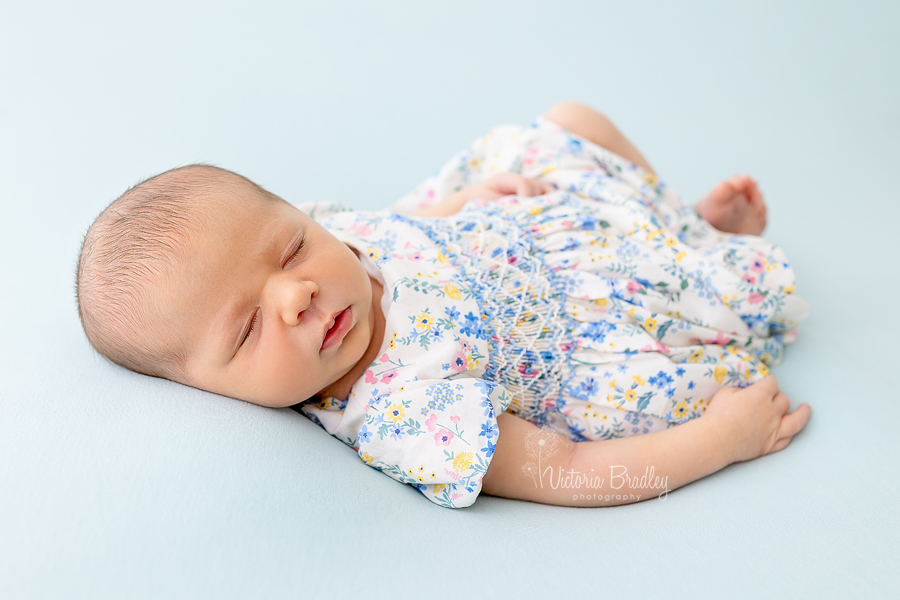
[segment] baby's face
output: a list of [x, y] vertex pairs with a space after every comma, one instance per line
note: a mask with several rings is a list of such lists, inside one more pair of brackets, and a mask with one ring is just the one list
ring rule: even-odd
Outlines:
[[330, 394], [338, 388], [345, 389], [359, 362], [377, 341], [372, 282], [355, 253], [313, 220], [289, 204], [251, 198], [244, 201], [223, 200], [191, 235], [188, 254], [180, 258], [164, 298], [160, 298], [169, 331], [180, 337], [187, 356], [186, 375], [188, 385], [270, 407], [290, 406], [319, 394]]

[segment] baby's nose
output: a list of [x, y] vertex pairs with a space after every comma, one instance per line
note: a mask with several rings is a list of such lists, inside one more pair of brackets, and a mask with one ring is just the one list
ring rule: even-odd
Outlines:
[[312, 302], [313, 297], [318, 293], [318, 286], [312, 281], [283, 278], [277, 285], [275, 293], [276, 310], [286, 324], [292, 326], [300, 323], [303, 312], [308, 309]]

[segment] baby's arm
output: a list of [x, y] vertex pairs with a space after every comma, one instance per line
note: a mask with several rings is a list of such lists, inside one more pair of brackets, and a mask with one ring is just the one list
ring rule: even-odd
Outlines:
[[[550, 440], [551, 434], [506, 412], [497, 419], [500, 432], [494, 456], [483, 481], [483, 493], [550, 504], [576, 506], [604, 506], [625, 504], [656, 497], [717, 471], [734, 462], [746, 461], [784, 448], [805, 425], [810, 414], [810, 407], [805, 403], [789, 414], [790, 403], [786, 395], [780, 391], [774, 377], [770, 376], [745, 389], [724, 388], [715, 395], [703, 416], [678, 426], [657, 433], [605, 441], [577, 443], [562, 439]], [[539, 447], [549, 447], [553, 441], [561, 451], [541, 453]]]
[[443, 217], [455, 214], [469, 201], [476, 199], [492, 200], [514, 194], [520, 196], [530, 197], [548, 193], [554, 189], [551, 185], [513, 173], [501, 173], [491, 177], [480, 183], [463, 189], [445, 198], [433, 205], [414, 213], [413, 216], [430, 217]]

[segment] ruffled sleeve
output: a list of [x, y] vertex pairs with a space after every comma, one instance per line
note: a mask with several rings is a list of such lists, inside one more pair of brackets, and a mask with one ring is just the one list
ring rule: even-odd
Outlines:
[[499, 435], [496, 417], [509, 405], [509, 397], [502, 387], [480, 379], [461, 377], [453, 379], [410, 381], [398, 391], [372, 398], [366, 410], [364, 423], [358, 434], [358, 452], [362, 461], [399, 481], [414, 486], [433, 502], [446, 507], [459, 508], [471, 505], [481, 491], [483, 478], [492, 459]]

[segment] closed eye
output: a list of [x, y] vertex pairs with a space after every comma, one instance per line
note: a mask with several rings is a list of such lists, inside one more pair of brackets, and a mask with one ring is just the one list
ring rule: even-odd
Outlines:
[[259, 315], [258, 309], [253, 315], [248, 328], [241, 341], [239, 345], [239, 348], [243, 346], [246, 341], [249, 337], [255, 326]]
[[298, 246], [290, 256], [284, 265], [284, 268], [287, 268], [290, 264], [300, 253], [304, 247], [306, 242], [306, 238], [304, 235], [300, 240]]

